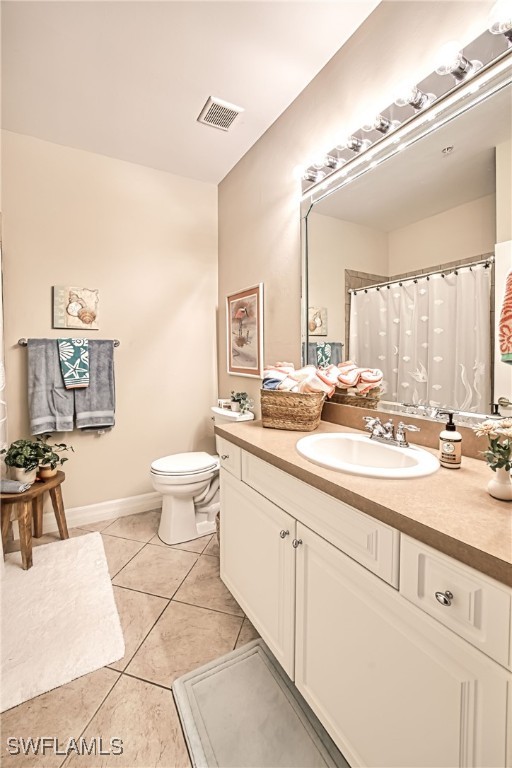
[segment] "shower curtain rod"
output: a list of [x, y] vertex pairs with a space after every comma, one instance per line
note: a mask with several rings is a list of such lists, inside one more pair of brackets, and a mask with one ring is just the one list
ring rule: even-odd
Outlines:
[[[27, 346], [27, 339], [25, 338], [20, 338], [18, 341], [18, 345], [23, 347]], [[114, 347], [118, 347], [120, 346], [120, 342], [117, 338], [113, 340], [113, 345]]]
[[444, 275], [453, 273], [457, 274], [459, 270], [469, 268], [483, 264], [487, 268], [496, 261], [494, 256], [490, 256], [490, 257], [472, 262], [459, 265], [459, 266], [446, 269], [441, 269], [426, 273], [421, 273], [415, 276], [405, 277], [356, 289], [352, 289], [348, 292], [354, 295], [360, 292], [368, 292], [369, 289], [379, 289], [383, 287], [390, 288], [391, 285], [397, 284], [401, 285], [405, 282], [416, 282], [420, 279], [424, 278], [428, 279], [432, 276], [438, 274]]

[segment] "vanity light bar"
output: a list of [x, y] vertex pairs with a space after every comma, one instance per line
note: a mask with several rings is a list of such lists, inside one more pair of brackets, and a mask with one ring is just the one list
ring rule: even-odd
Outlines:
[[[375, 156], [383, 154], [378, 163], [404, 149], [403, 137], [421, 126], [426, 120], [431, 121], [437, 118], [441, 111], [446, 111], [457, 102], [480, 89], [499, 73], [510, 66], [512, 48], [508, 48], [492, 58], [484, 67], [480, 61], [467, 59], [461, 51], [456, 52], [448, 63], [443, 65], [446, 72], [452, 74], [456, 84], [442, 95], [438, 97], [431, 93], [425, 93], [416, 86], [412, 87], [395, 101], [396, 105], [409, 105], [417, 112], [401, 124], [379, 113], [373, 123], [365, 124], [361, 130], [365, 132], [376, 131], [381, 135], [373, 143], [368, 139], [362, 139], [353, 134], [324, 155], [336, 161], [322, 166], [309, 166], [302, 176], [303, 186], [302, 202], [313, 197], [314, 192], [332, 191], [339, 188], [368, 170], [368, 166], [352, 175], [354, 168], [372, 160], [372, 167], [375, 167]], [[486, 32], [466, 48], [477, 42], [487, 43], [491, 32]], [[347, 159], [338, 155], [345, 150], [352, 150], [356, 155]], [[330, 186], [349, 174], [350, 178], [335, 187]], [[397, 145], [387, 156], [384, 151], [394, 144]], [[508, 41], [504, 33], [503, 39], [506, 46]]]
[[309, 200], [317, 202], [328, 194], [343, 187], [362, 175], [409, 146], [503, 88], [512, 82], [512, 48], [496, 57], [494, 62], [481, 69], [476, 76], [452, 89], [441, 99], [419, 115], [414, 116], [395, 131], [382, 137], [369, 151], [360, 152], [354, 159], [346, 162], [342, 169], [325, 175], [302, 193], [301, 201]]

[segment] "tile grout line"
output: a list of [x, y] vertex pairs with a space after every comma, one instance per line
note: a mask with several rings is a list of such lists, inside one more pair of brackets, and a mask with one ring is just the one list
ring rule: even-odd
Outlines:
[[125, 671], [119, 673], [131, 679], [134, 679], [148, 684], [167, 691], [171, 692], [172, 688], [172, 683], [167, 686], [163, 684], [155, 682], [139, 676], [137, 676], [132, 673]]
[[[89, 720], [79, 734], [77, 740], [81, 738], [84, 734], [94, 718], [97, 714], [109, 696], [121, 679], [121, 673], [118, 672], [107, 667], [102, 667], [99, 669], [108, 669], [112, 672], [119, 675], [119, 676], [115, 681], [101, 701]], [[63, 768], [63, 767], [70, 757], [70, 752], [59, 765], [59, 768]]]
[[216, 608], [207, 607], [188, 602], [187, 601], [174, 598], [172, 598], [171, 602], [189, 606], [190, 607], [198, 608], [212, 612], [227, 616], [231, 616], [235, 618], [244, 619], [246, 614], [237, 614], [231, 613], [227, 611]]
[[[111, 576], [111, 582], [112, 584], [114, 578], [116, 578], [127, 565], [136, 557], [142, 552], [147, 545], [148, 544], [142, 544], [141, 548], [118, 570], [115, 574]], [[115, 585], [113, 584], [113, 586], [117, 586]]]
[[[197, 563], [200, 557], [197, 553], [187, 553], [196, 555], [196, 559], [183, 578], [179, 583], [179, 584], [170, 597], [156, 594], [149, 592], [143, 592], [143, 590], [139, 590], [132, 587], [123, 587], [133, 591], [158, 597], [162, 597], [170, 601], [172, 600], [190, 573]], [[143, 551], [144, 547], [143, 546], [139, 552], [133, 557], [135, 557]], [[123, 567], [116, 576], [117, 577], [126, 566]], [[113, 586], [123, 586], [119, 585], [113, 584]]]
[[240, 637], [245, 620], [245, 614], [243, 618], [234, 644], [233, 649], [234, 651], [236, 648], [236, 646]]
[[[127, 662], [122, 670], [118, 670], [111, 666], [107, 667], [123, 674], [141, 647], [164, 613], [170, 604], [171, 600], [164, 598], [167, 603], [162, 609], [148, 631], [144, 636], [140, 643]], [[125, 589], [122, 587], [117, 587], [120, 589]]]

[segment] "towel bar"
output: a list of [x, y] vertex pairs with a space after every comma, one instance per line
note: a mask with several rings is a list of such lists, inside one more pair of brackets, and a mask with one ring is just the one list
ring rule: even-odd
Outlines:
[[[27, 339], [25, 338], [20, 338], [18, 341], [18, 345], [21, 346], [27, 346]], [[114, 347], [118, 347], [120, 346], [120, 342], [117, 338], [113, 340], [113, 345]]]

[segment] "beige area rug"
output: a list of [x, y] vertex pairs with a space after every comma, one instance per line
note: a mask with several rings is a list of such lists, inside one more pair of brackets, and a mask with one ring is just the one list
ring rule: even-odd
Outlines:
[[23, 702], [122, 658], [124, 654], [124, 641], [109, 574], [101, 535], [97, 532], [37, 547], [33, 551], [33, 568], [23, 571], [19, 552], [7, 555], [0, 579], [1, 587], [1, 692], [0, 711], [4, 711]]
[[258, 639], [176, 680], [172, 687], [194, 768], [326, 768], [349, 768], [348, 764], [308, 705], [283, 671], [262, 640]]

